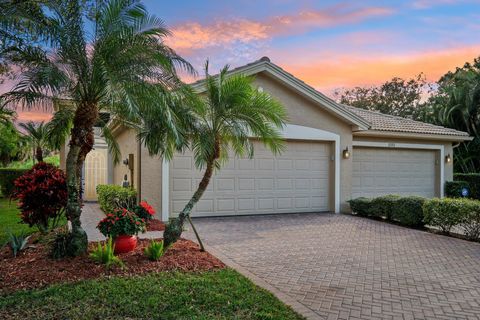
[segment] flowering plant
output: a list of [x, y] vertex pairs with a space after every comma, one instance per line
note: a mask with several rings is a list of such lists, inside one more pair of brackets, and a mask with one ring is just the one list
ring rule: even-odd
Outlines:
[[154, 217], [155, 213], [155, 209], [149, 204], [145, 201], [141, 201], [140, 203], [133, 208], [133, 210], [137, 216], [138, 216], [146, 221], [152, 220]]
[[97, 227], [104, 236], [108, 237], [115, 238], [120, 235], [135, 235], [139, 233], [145, 231], [145, 219], [140, 218], [137, 214], [124, 208], [122, 209], [115, 209], [112, 213], [108, 213], [106, 217], [100, 221]]

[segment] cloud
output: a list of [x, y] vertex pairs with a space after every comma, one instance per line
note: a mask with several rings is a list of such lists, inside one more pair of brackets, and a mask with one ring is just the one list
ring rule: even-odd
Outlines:
[[20, 111], [18, 113], [16, 122], [28, 122], [26, 121], [43, 122], [41, 121], [47, 122], [51, 119], [52, 115], [51, 113], [47, 113], [38, 111]]
[[412, 3], [413, 8], [418, 9], [427, 9], [435, 6], [442, 5], [450, 5], [464, 2], [468, 2], [469, 1], [461, 0], [417, 0]]
[[426, 75], [428, 81], [434, 82], [447, 72], [463, 65], [466, 61], [471, 61], [480, 54], [480, 45], [448, 49], [398, 54], [385, 54], [371, 55], [355, 53], [349, 54], [325, 54], [319, 59], [308, 58], [300, 63], [292, 64], [293, 57], [302, 54], [298, 52], [292, 52], [291, 57], [285, 56], [278, 60], [273, 60], [286, 70], [319, 90], [330, 91], [336, 88], [371, 85], [379, 84], [394, 77], [410, 78], [422, 72]]
[[394, 12], [392, 8], [378, 7], [352, 8], [344, 4], [342, 4], [319, 10], [302, 11], [295, 14], [271, 17], [263, 21], [257, 21], [245, 19], [220, 20], [212, 24], [204, 25], [197, 22], [189, 22], [172, 28], [173, 36], [167, 39], [167, 43], [173, 48], [183, 54], [188, 54], [195, 50], [209, 47], [226, 46], [234, 43], [243, 42], [245, 43], [257, 41], [264, 41], [279, 36], [296, 34], [316, 28], [325, 28], [333, 26], [355, 23], [370, 18], [390, 15]]

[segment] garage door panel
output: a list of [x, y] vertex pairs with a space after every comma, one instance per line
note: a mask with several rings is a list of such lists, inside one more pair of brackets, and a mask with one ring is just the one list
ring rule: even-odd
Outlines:
[[366, 148], [356, 147], [353, 152], [352, 198], [363, 196], [368, 197], [374, 197], [387, 194], [412, 195], [418, 195], [428, 197], [435, 197], [436, 170], [437, 171], [435, 163], [436, 153], [432, 150]]
[[[271, 213], [328, 211], [329, 207], [329, 156], [330, 148], [327, 143], [315, 142], [287, 142], [287, 150], [280, 155], [275, 156], [259, 143], [254, 142], [255, 150], [255, 159], [231, 158], [227, 166], [215, 173], [207, 190], [193, 212], [195, 216]], [[177, 214], [189, 200], [201, 179], [202, 173], [194, 168], [194, 162], [190, 153], [175, 156], [170, 167], [170, 201], [173, 214]]]

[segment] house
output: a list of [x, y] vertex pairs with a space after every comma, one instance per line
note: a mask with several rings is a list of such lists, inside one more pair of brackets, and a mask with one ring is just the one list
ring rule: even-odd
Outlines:
[[[453, 180], [453, 148], [460, 142], [470, 139], [467, 133], [443, 127], [338, 104], [273, 63], [266, 57], [252, 63], [235, 69], [230, 72], [255, 76], [255, 85], [281, 101], [288, 112], [289, 120], [283, 134], [286, 140], [286, 151], [275, 157], [259, 143], [255, 143], [255, 154], [253, 159], [243, 158], [232, 158], [222, 170], [215, 174], [207, 191], [194, 210], [193, 216], [202, 216], [314, 212], [337, 212], [349, 210], [347, 200], [361, 196], [372, 197], [385, 194], [418, 195], [426, 197], [443, 197], [445, 181]], [[94, 150], [88, 155], [85, 166], [85, 197], [91, 200], [95, 199], [94, 185], [101, 183], [121, 184], [125, 176], [138, 191], [140, 198], [148, 201], [157, 208], [161, 219], [165, 221], [171, 216], [179, 212], [190, 198], [197, 186], [202, 174], [195, 169], [191, 153], [178, 154], [169, 162], [149, 155], [145, 147], [138, 142], [134, 130], [117, 126], [113, 131], [120, 146], [124, 163], [114, 166], [100, 139]], [[204, 89], [202, 81], [192, 84], [200, 94]]]

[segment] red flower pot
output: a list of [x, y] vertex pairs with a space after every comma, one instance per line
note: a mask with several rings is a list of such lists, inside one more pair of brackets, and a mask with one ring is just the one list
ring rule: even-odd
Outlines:
[[117, 254], [122, 253], [126, 253], [132, 251], [136, 248], [137, 242], [137, 238], [136, 236], [124, 235], [120, 235], [115, 238], [114, 242], [115, 246], [114, 253]]

